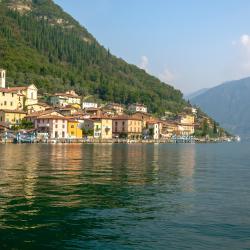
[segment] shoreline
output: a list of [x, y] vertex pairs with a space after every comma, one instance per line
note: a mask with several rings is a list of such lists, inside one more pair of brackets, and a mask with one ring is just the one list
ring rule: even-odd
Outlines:
[[225, 143], [238, 142], [236, 141], [223, 138], [219, 139], [198, 139], [196, 138], [192, 140], [182, 140], [176, 141], [172, 139], [166, 140], [138, 140], [116, 139], [109, 140], [93, 139], [88, 139], [90, 140], [82, 139], [54, 139], [44, 140], [24, 141], [26, 142], [20, 141], [19, 142], [12, 140], [4, 140], [0, 141], [0, 144], [196, 144], [217, 143]]

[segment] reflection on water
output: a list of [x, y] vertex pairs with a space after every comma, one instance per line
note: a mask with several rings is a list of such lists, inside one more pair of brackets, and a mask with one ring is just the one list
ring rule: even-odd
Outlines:
[[[221, 199], [220, 192], [226, 188], [228, 184], [224, 170], [214, 175], [215, 171], [219, 171], [218, 155], [224, 155], [218, 149], [214, 150], [208, 146], [186, 145], [114, 145], [110, 144], [82, 145], [0, 145], [0, 243], [1, 249], [51, 248], [88, 249], [151, 249], [154, 245], [155, 249], [165, 249], [166, 243], [173, 249], [181, 249], [186, 244], [190, 244], [190, 239], [196, 240], [196, 244], [201, 244], [208, 232], [204, 232], [200, 239], [192, 225], [206, 219], [211, 209], [200, 210], [202, 206], [210, 207], [211, 197]], [[206, 200], [199, 192], [217, 188], [216, 196], [212, 196]], [[224, 179], [224, 187], [213, 179], [218, 177]], [[213, 206], [221, 212], [217, 199]], [[204, 213], [204, 218], [196, 218], [197, 213]], [[208, 163], [209, 158], [212, 162]]]

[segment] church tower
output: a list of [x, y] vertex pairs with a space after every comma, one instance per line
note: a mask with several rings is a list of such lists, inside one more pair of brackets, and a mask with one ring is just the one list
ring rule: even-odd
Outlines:
[[2, 69], [0, 69], [0, 88], [6, 88], [6, 71]]

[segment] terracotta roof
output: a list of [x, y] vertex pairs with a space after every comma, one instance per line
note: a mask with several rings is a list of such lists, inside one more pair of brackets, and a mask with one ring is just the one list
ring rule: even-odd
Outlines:
[[0, 88], [0, 92], [9, 93], [18, 93], [18, 90], [17, 90], [10, 88]]
[[0, 111], [2, 111], [6, 113], [14, 113], [27, 114], [27, 112], [19, 110], [14, 110], [4, 109], [0, 109]]
[[54, 110], [46, 110], [44, 111], [40, 111], [34, 112], [26, 116], [27, 117], [37, 117], [43, 115], [50, 114], [48, 113], [57, 112]]
[[12, 90], [20, 91], [28, 89], [29, 86], [24, 86], [20, 87], [11, 87], [8, 89], [14, 89]]
[[107, 116], [103, 115], [99, 115], [97, 116], [93, 116], [90, 118], [94, 120], [103, 119], [107, 119], [112, 120], [112, 117]]
[[63, 116], [51, 115], [45, 115], [43, 116], [38, 116], [37, 119], [46, 119], [61, 120], [65, 120], [69, 119]]
[[114, 120], [133, 120], [142, 121], [142, 119], [127, 115], [121, 115], [119, 116], [115, 116], [111, 118]]

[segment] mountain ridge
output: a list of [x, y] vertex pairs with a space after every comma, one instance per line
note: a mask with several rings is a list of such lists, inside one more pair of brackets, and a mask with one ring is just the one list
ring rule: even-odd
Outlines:
[[63, 91], [71, 88], [75, 90], [81, 95], [93, 95], [104, 101], [112, 101], [127, 104], [127, 103], [140, 102], [146, 104], [151, 112], [162, 114], [167, 110], [174, 112], [179, 112], [187, 104], [183, 97], [181, 91], [175, 89], [171, 86], [162, 82], [154, 76], [148, 75], [145, 71], [114, 56], [102, 46], [97, 41], [90, 33], [60, 7], [50, 0], [1, 0], [0, 5], [0, 67], [7, 69], [9, 86], [13, 85], [18, 86], [24, 83], [35, 83], [43, 93], [59, 91]]
[[246, 77], [238, 80], [228, 81], [210, 89], [204, 93], [191, 99], [191, 103], [200, 107], [209, 115], [216, 119], [220, 124], [234, 134], [238, 134], [244, 137], [250, 138], [250, 115], [248, 111], [250, 104], [250, 77]]

